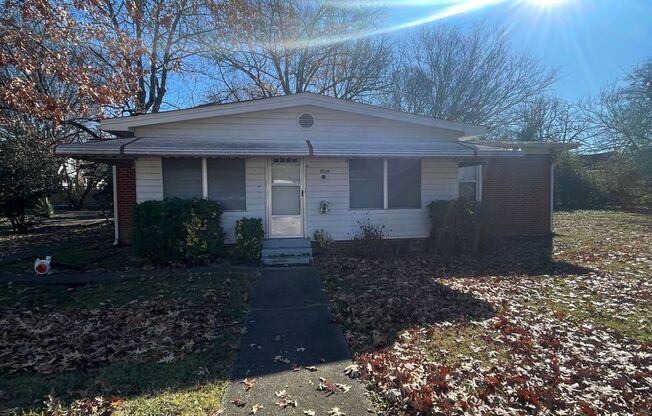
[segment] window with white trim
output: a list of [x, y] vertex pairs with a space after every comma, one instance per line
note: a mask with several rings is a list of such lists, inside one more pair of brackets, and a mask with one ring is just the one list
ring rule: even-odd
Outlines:
[[416, 209], [421, 208], [421, 159], [391, 159], [387, 160], [377, 159], [350, 159], [349, 164], [349, 177], [350, 209], [398, 209], [409, 208]]
[[458, 192], [459, 198], [463, 198], [468, 200], [475, 201], [480, 199], [480, 190], [479, 186], [481, 165], [463, 162], [458, 164]]
[[207, 171], [208, 193], [207, 197], [220, 203], [225, 211], [242, 211], [246, 210], [246, 190], [245, 159], [207, 158]]
[[177, 198], [186, 199], [199, 198], [203, 198], [202, 177], [202, 159], [198, 158], [162, 158], [163, 193], [164, 199]]

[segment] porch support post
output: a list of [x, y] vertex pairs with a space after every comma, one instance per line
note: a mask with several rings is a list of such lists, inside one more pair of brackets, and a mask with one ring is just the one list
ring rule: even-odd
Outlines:
[[203, 199], [207, 199], [208, 197], [208, 190], [207, 169], [207, 158], [202, 158], [202, 191]]
[[114, 245], [119, 245], [119, 235], [118, 212], [118, 202], [117, 179], [117, 167], [114, 163], [112, 166], [113, 203], [114, 231]]
[[388, 163], [387, 159], [383, 159], [383, 207], [384, 209], [388, 209]]

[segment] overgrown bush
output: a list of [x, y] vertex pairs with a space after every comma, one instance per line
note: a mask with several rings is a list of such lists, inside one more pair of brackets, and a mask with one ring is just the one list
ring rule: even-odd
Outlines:
[[446, 201], [434, 201], [428, 205], [432, 228], [430, 236], [431, 240], [431, 247], [436, 253], [442, 254], [476, 253], [489, 247], [496, 238], [496, 227], [495, 220], [486, 206], [479, 202], [461, 199]]
[[574, 153], [564, 152], [559, 155], [555, 167], [555, 178], [554, 191], [555, 205], [567, 209], [577, 209], [598, 208], [606, 206], [607, 197], [607, 193], [602, 180], [603, 174], [598, 170], [592, 169], [588, 169], [585, 163], [580, 156]]
[[57, 174], [58, 162], [52, 155], [48, 144], [40, 138], [33, 136], [28, 132], [15, 132], [11, 134], [7, 131], [0, 131], [0, 216], [7, 218], [16, 233], [27, 233], [34, 224], [39, 221], [39, 216], [34, 209], [40, 201], [58, 190], [59, 186]]
[[135, 209], [132, 245], [137, 254], [148, 258], [157, 263], [177, 262], [181, 261], [195, 263], [224, 254], [224, 232], [220, 224], [221, 215], [223, 211], [221, 205], [214, 201], [200, 199], [184, 200], [176, 198], [162, 201], [148, 201], [138, 204]]
[[333, 240], [329, 233], [323, 229], [317, 229], [313, 234], [313, 239], [322, 250], [327, 250], [331, 248]]
[[255, 263], [260, 260], [264, 236], [264, 232], [262, 219], [258, 218], [243, 218], [236, 221], [235, 227], [236, 243], [236, 252], [239, 257], [247, 261]]

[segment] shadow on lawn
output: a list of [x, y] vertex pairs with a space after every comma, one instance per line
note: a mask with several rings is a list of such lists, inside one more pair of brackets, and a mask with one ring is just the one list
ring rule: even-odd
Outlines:
[[552, 237], [540, 238], [519, 238], [503, 240], [495, 249], [483, 254], [442, 257], [427, 254], [360, 258], [340, 254], [321, 258], [318, 263], [323, 272], [323, 280], [330, 294], [335, 319], [347, 329], [347, 341], [355, 352], [369, 351], [391, 345], [398, 335], [407, 329], [435, 324], [489, 319], [497, 313], [494, 306], [483, 300], [441, 284], [435, 279], [476, 278], [517, 278], [521, 276], [552, 276], [587, 273], [589, 269], [553, 259]]
[[592, 270], [569, 262], [554, 259], [553, 235], [542, 237], [514, 237], [501, 240], [494, 249], [475, 255], [465, 255], [447, 258], [438, 258], [431, 256], [426, 256], [427, 260], [436, 276], [449, 278], [464, 277], [499, 276], [505, 277], [524, 275], [532, 276], [551, 275], [585, 274]]

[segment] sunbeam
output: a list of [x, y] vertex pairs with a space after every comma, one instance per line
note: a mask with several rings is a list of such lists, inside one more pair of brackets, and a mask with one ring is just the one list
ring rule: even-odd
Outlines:
[[318, 47], [385, 34], [402, 31], [460, 15], [478, 12], [484, 9], [502, 4], [506, 4], [516, 7], [524, 7], [532, 9], [533, 13], [543, 12], [548, 13], [553, 6], [560, 5], [574, 0], [352, 0], [333, 0], [328, 2], [329, 7], [344, 9], [354, 9], [358, 10], [365, 9], [400, 8], [427, 8], [431, 10], [423, 17], [391, 25], [383, 26], [363, 31], [355, 31], [320, 37], [288, 39], [270, 46], [285, 48], [295, 48]]
[[[310, 39], [296, 39], [284, 41], [282, 46], [291, 48], [318, 47], [353, 40], [367, 38], [372, 36], [390, 33], [412, 28], [462, 14], [480, 10], [486, 7], [503, 3], [513, 2], [514, 0], [433, 0], [427, 2], [420, 0], [407, 0], [405, 4], [416, 6], [430, 6], [439, 7], [439, 10], [422, 18], [398, 24], [361, 32], [354, 32], [341, 35], [326, 36]], [[353, 5], [358, 5], [358, 7], [380, 7], [381, 4], [388, 4], [384, 2], [371, 1], [371, 2], [362, 1], [360, 2], [349, 2], [349, 8]], [[342, 7], [343, 2], [336, 2], [329, 3], [331, 6]], [[395, 5], [404, 4], [404, 2], [393, 0]]]

